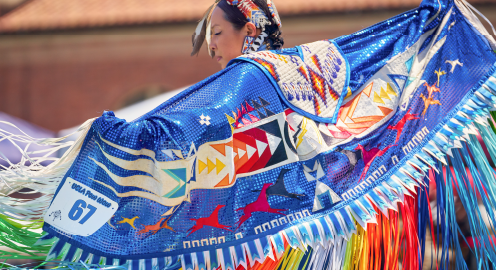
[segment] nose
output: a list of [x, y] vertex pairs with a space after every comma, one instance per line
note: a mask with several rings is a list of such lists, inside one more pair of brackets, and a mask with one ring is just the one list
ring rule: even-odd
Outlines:
[[212, 39], [209, 45], [210, 47], [211, 52], [212, 51], [215, 51], [216, 49], [216, 45], [214, 41]]

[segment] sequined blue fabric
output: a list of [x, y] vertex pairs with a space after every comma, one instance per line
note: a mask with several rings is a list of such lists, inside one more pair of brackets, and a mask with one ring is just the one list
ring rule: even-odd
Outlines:
[[[116, 118], [112, 112], [106, 112], [93, 123], [77, 158], [64, 180], [74, 179], [118, 203], [118, 209], [100, 229], [90, 236], [72, 235], [46, 223], [43, 230], [97, 258], [129, 260], [173, 256], [228, 247], [237, 247], [254, 239], [261, 239], [302, 221], [320, 217], [324, 213], [338, 210], [347, 225], [354, 226], [344, 207], [389, 177], [427, 141], [431, 139], [444, 123], [456, 113], [468, 98], [495, 70], [496, 56], [482, 36], [478, 35], [450, 0], [439, 7], [436, 1], [424, 1], [419, 8], [405, 13], [354, 34], [335, 39], [351, 68], [350, 92], [345, 92], [336, 124], [319, 123], [309, 116], [303, 117], [288, 107], [274, 78], [264, 65], [246, 61], [233, 62], [224, 70], [200, 82], [136, 120], [129, 122]], [[434, 49], [438, 50], [427, 60], [421, 52]], [[273, 54], [295, 56], [293, 48]], [[393, 200], [395, 195], [383, 190], [384, 195]], [[418, 65], [425, 58], [425, 66]]]

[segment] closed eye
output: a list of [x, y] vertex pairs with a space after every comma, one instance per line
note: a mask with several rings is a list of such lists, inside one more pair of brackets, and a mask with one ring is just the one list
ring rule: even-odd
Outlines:
[[223, 31], [213, 34], [215, 35], [220, 35], [222, 32]]

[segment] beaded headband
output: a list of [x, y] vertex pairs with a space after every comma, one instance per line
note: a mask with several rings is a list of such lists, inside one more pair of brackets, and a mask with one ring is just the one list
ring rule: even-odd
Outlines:
[[[258, 7], [252, 0], [225, 0], [230, 5], [235, 6], [239, 9], [249, 22], [251, 22], [258, 28], [262, 29], [263, 33], [265, 30], [265, 26], [274, 23], [279, 27], [281, 27], [281, 21], [276, 8], [272, 0], [267, 0], [267, 5], [271, 14], [272, 18], [270, 19], [266, 16], [265, 12]], [[221, 0], [216, 0], [214, 4], [208, 8], [202, 19], [199, 23], [192, 37], [193, 47], [192, 56], [197, 54], [206, 38], [208, 45], [210, 42], [210, 18], [214, 9]], [[212, 57], [212, 53], [209, 48], [209, 53]]]
[[[252, 0], [226, 0], [227, 3], [233, 6], [237, 6], [240, 11], [241, 11], [248, 21], [254, 23], [257, 28], [264, 30], [266, 25], [271, 25], [272, 23], [270, 19], [266, 16], [265, 12], [258, 7]], [[276, 9], [274, 5], [271, 0], [267, 0], [267, 4], [274, 22], [281, 28], [281, 23]]]

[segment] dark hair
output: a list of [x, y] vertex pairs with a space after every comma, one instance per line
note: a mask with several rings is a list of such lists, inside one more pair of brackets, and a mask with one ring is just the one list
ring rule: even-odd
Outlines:
[[[277, 24], [274, 23], [269, 9], [266, 0], [252, 0], [266, 15], [270, 20], [272, 24], [265, 26], [265, 31], [268, 35], [267, 40], [270, 49], [280, 50], [284, 44], [284, 40], [282, 34]], [[224, 15], [225, 19], [231, 23], [236, 30], [241, 30], [245, 26], [248, 21], [241, 11], [235, 6], [233, 6], [227, 3], [226, 0], [221, 0], [217, 6], [224, 11]]]

